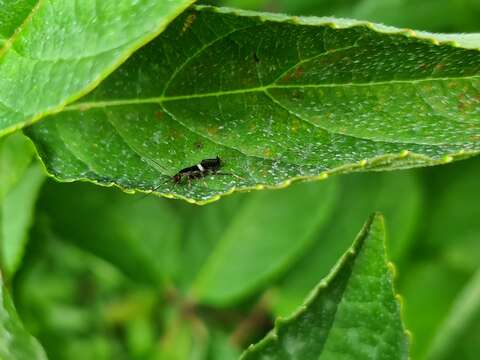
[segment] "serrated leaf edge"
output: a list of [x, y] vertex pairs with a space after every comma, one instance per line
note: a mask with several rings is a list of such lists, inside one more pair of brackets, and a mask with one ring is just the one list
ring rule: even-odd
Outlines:
[[[365, 240], [369, 235], [372, 224], [377, 221], [384, 223], [383, 215], [379, 213], [373, 213], [369, 218], [356, 238], [351, 246], [342, 256], [332, 268], [327, 276], [323, 278], [320, 282], [309, 294], [303, 304], [291, 315], [287, 317], [280, 317], [275, 320], [274, 329], [256, 344], [252, 344], [244, 351], [239, 360], [243, 359], [254, 349], [272, 341], [275, 343], [278, 341], [278, 330], [285, 324], [294, 320], [307, 311], [309, 306], [320, 293], [327, 290], [330, 284], [338, 273], [340, 269], [350, 261], [354, 261], [355, 257], [361, 249]], [[400, 296], [396, 293], [394, 288], [392, 287], [395, 299], [400, 309], [400, 314], [403, 322], [403, 302]], [[387, 261], [387, 267], [393, 279], [395, 274], [395, 268], [392, 263]], [[411, 343], [411, 333], [404, 327], [404, 333], [408, 340], [408, 343]], [[387, 258], [386, 250], [384, 246], [385, 252], [385, 258]]]

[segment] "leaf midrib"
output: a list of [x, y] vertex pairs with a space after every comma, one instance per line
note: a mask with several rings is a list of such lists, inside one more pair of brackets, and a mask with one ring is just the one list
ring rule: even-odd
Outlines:
[[[309, 121], [298, 114], [294, 113], [284, 105], [269, 92], [270, 89], [301, 88], [315, 88], [345, 86], [371, 86], [386, 85], [394, 83], [403, 83], [410, 84], [418, 82], [458, 80], [473, 79], [480, 78], [480, 76], [470, 76], [468, 77], [419, 79], [410, 81], [401, 80], [364, 83], [334, 84], [302, 85], [281, 85], [275, 84], [252, 88], [208, 93], [173, 96], [163, 96], [141, 99], [137, 98], [133, 99], [126, 99], [78, 103], [65, 107], [62, 112], [75, 111], [84, 111], [97, 108], [103, 108], [119, 106], [133, 105], [156, 104], [161, 105], [165, 102], [223, 96], [252, 93], [264, 93], [269, 100], [275, 105], [287, 111], [301, 121], [330, 133], [366, 141], [388, 143], [403, 144], [407, 145], [440, 146], [452, 145], [452, 143], [433, 143], [413, 141], [400, 141], [396, 139], [381, 139], [373, 137], [361, 137], [357, 135], [336, 131]], [[187, 129], [205, 138], [205, 134], [200, 134], [189, 127], [169, 113], [173, 120], [179, 123]], [[232, 147], [207, 137], [211, 141], [228, 148]], [[234, 149], [247, 155], [241, 149]], [[161, 109], [165, 110], [163, 105]], [[465, 143], [457, 143], [460, 145]]]
[[9, 38], [5, 40], [2, 47], [0, 47], [0, 60], [4, 54], [10, 49], [15, 41], [21, 33], [31, 21], [35, 15], [39, 10], [45, 2], [45, 0], [38, 0], [36, 4], [34, 5], [29, 13], [18, 27]]
[[128, 105], [153, 104], [159, 104], [164, 102], [221, 96], [259, 92], [267, 92], [271, 89], [300, 88], [326, 88], [359, 87], [377, 86], [397, 84], [408, 84], [412, 85], [417, 83], [443, 81], [468, 80], [470, 79], [475, 80], [480, 79], [480, 75], [460, 77], [449, 77], [429, 78], [410, 80], [398, 80], [360, 83], [326, 84], [310, 84], [288, 85], [268, 85], [256, 87], [221, 91], [195, 94], [171, 96], [164, 96], [144, 98], [129, 98], [114, 100], [81, 102], [66, 106], [62, 111], [74, 111], [78, 110], [82, 111], [94, 108]]

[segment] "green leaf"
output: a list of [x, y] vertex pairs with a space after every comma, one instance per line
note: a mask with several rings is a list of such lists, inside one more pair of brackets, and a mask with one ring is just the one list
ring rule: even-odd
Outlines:
[[[480, 318], [480, 267], [457, 297], [442, 325], [435, 336], [428, 353], [427, 358], [437, 360], [444, 359], [461, 358], [466, 359], [467, 357], [459, 356], [457, 349], [461, 351], [462, 346], [459, 346], [464, 338], [469, 336], [469, 330], [475, 326], [475, 322]], [[480, 339], [477, 332], [477, 339]]]
[[317, 359], [404, 359], [408, 359], [408, 337], [401, 321], [400, 306], [394, 294], [392, 272], [386, 258], [383, 216], [375, 215], [370, 218], [351, 247], [333, 269], [329, 276], [319, 284], [302, 308], [290, 318], [277, 320], [275, 329], [260, 342], [250, 347], [243, 355], [242, 359], [300, 359], [304, 360]]
[[37, 162], [36, 162], [28, 168], [18, 183], [6, 196], [0, 203], [0, 244], [1, 264], [7, 278], [11, 278], [19, 267], [28, 238], [28, 232], [33, 220], [34, 215], [33, 213], [38, 193], [45, 179], [45, 174], [43, 170]]
[[408, 264], [403, 270], [399, 288], [405, 301], [404, 314], [405, 322], [413, 335], [411, 350], [412, 359], [424, 359], [435, 336], [436, 332], [440, 327], [457, 295], [468, 280], [468, 276], [454, 271], [442, 262], [429, 259], [424, 255], [419, 261]]
[[36, 121], [42, 117], [60, 110], [68, 103], [78, 98], [97, 86], [99, 82], [123, 62], [133, 52], [160, 33], [172, 19], [195, 0], [178, 0], [168, 1], [146, 0], [137, 1], [123, 0], [109, 1], [84, 0], [80, 2], [52, 0], [35, 1], [31, 0], [9, 1], [5, 6], [3, 1], [0, 16], [0, 136], [14, 131]]
[[[50, 173], [61, 181], [85, 179], [102, 184], [113, 184], [128, 190], [149, 190], [155, 188], [157, 193], [200, 202], [210, 201], [232, 191], [287, 186], [292, 180], [325, 178], [329, 174], [371, 170], [387, 170], [440, 164], [477, 154], [480, 148], [480, 125], [478, 112], [480, 59], [480, 35], [437, 35], [403, 30], [356, 21], [325, 18], [292, 18], [284, 16], [205, 7], [197, 7], [182, 14], [154, 41], [135, 55], [90, 95], [28, 131]], [[223, 173], [233, 174], [174, 184], [171, 177], [180, 170], [218, 155], [223, 161]]]
[[1, 278], [0, 279], [0, 358], [3, 360], [33, 360], [46, 359], [46, 356], [43, 350], [39, 344], [24, 328], [16, 312], [15, 308], [11, 299], [3, 285]]
[[15, 291], [17, 308], [24, 322], [40, 341], [51, 359], [118, 359], [123, 357], [134, 358], [126, 354], [127, 348], [119, 346], [120, 340], [111, 334], [116, 330], [125, 334], [126, 323], [131, 318], [143, 314], [145, 309], [153, 304], [159, 293], [154, 290], [149, 294], [136, 283], [130, 281], [115, 268], [101, 259], [84, 252], [69, 243], [60, 240], [52, 234], [44, 216], [38, 216], [34, 228], [26, 264], [22, 269], [21, 275], [15, 279]]
[[478, 32], [480, 29], [477, 19], [480, 14], [480, 4], [478, 1], [464, 0], [458, 0], [454, 1], [446, 0], [424, 0], [420, 3], [415, 0], [406, 0], [402, 1], [392, 0], [365, 0], [358, 1], [354, 9], [350, 9], [350, 16], [376, 22], [383, 22], [394, 26], [415, 28], [424, 30], [437, 31]]
[[477, 158], [471, 161], [456, 164], [440, 172], [438, 168], [425, 174], [429, 181], [430, 199], [430, 208], [426, 227], [431, 230], [425, 235], [425, 242], [430, 249], [438, 253], [451, 266], [467, 273], [474, 273], [480, 263], [480, 224], [478, 220], [480, 216], [480, 193], [478, 189], [478, 180], [480, 176], [480, 159]]
[[34, 150], [29, 140], [21, 134], [17, 134], [0, 139], [0, 203], [6, 195], [18, 182], [23, 175], [30, 164], [31, 163]]
[[194, 206], [182, 202], [177, 204], [179, 215], [183, 221], [182, 255], [179, 260], [181, 263], [181, 269], [176, 278], [176, 284], [185, 291], [188, 291], [212, 252], [214, 252], [225, 232], [238, 214], [241, 213], [245, 203], [249, 201], [249, 198], [256, 194], [238, 194], [227, 198], [222, 201], [200, 207]]
[[161, 341], [157, 343], [155, 354], [154, 359], [182, 360], [199, 359], [205, 359], [208, 351], [208, 345], [209, 335], [207, 329], [204, 324], [194, 317], [188, 321], [179, 312], [172, 310], [165, 325], [166, 332], [163, 335]]
[[228, 305], [250, 295], [263, 286], [272, 278], [286, 271], [291, 264], [306, 252], [315, 239], [315, 233], [328, 221], [336, 195], [335, 182], [330, 181], [320, 184], [312, 183], [294, 187], [280, 192], [267, 192], [250, 195], [238, 210], [236, 215], [224, 230], [216, 246], [202, 267], [193, 284], [192, 294], [198, 301], [219, 306]]
[[293, 15], [311, 15], [344, 17], [388, 24], [394, 26], [404, 28], [405, 27], [437, 32], [478, 32], [480, 27], [477, 20], [480, 13], [480, 2], [470, 0], [423, 0], [419, 2], [415, 0], [295, 0], [272, 0], [262, 1], [229, 0], [221, 2], [230, 6], [253, 9], [273, 9]]
[[53, 231], [66, 240], [114, 264], [131, 278], [155, 285], [159, 285], [169, 280], [179, 267], [181, 224], [179, 219], [166, 202], [162, 202], [153, 197], [133, 198], [112, 189], [101, 189], [88, 184], [80, 184], [70, 185], [49, 183], [40, 201], [40, 206], [49, 216]]
[[417, 227], [419, 214], [421, 210], [421, 196], [419, 183], [415, 173], [411, 172], [394, 172], [359, 174], [353, 174], [342, 177], [339, 183], [339, 194], [329, 221], [315, 236], [316, 240], [314, 245], [274, 288], [273, 309], [276, 315], [284, 316], [290, 313], [301, 304], [310, 291], [317, 283], [319, 277], [326, 276], [331, 268], [349, 245], [368, 215], [376, 211], [380, 211], [385, 214], [389, 231], [389, 248], [392, 259], [400, 264], [405, 261], [404, 256], [411, 247]]
[[16, 134], [0, 140], [0, 266], [4, 273], [4, 277], [10, 280], [20, 264], [28, 237], [28, 232], [33, 219], [33, 210], [39, 190], [45, 178], [45, 174], [37, 162], [31, 164], [33, 153], [33, 148], [29, 140], [21, 134]]

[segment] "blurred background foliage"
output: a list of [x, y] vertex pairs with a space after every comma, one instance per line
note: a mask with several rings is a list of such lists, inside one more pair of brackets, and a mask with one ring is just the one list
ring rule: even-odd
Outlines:
[[[26, 328], [39, 339], [51, 359], [236, 359], [244, 347], [262, 337], [272, 326], [274, 317], [290, 314], [347, 249], [370, 213], [380, 211], [385, 214], [390, 255], [398, 271], [397, 288], [403, 299], [405, 321], [413, 336], [412, 359], [477, 359], [480, 348], [480, 278], [479, 274], [480, 254], [480, 162], [478, 158], [445, 166], [398, 172], [357, 174], [334, 177], [325, 181], [297, 184], [282, 190], [236, 194], [202, 208], [179, 201], [124, 194], [117, 190], [85, 183], [63, 184], [47, 181], [40, 191], [35, 211], [32, 228], [26, 248], [10, 250], [25, 254], [22, 264], [5, 264], [6, 280]], [[212, 4], [301, 15], [350, 17], [427, 31], [456, 32], [480, 31], [480, 1], [473, 0], [227, 0], [202, 2]], [[28, 165], [33, 152], [21, 140], [12, 139], [25, 148], [20, 173], [27, 171], [37, 174], [38, 164]], [[35, 182], [14, 193], [21, 198], [25, 192], [36, 192], [44, 178], [36, 174]], [[469, 302], [469, 316], [460, 316], [458, 308], [465, 301]], [[453, 318], [455, 323], [447, 343], [441, 339]]]

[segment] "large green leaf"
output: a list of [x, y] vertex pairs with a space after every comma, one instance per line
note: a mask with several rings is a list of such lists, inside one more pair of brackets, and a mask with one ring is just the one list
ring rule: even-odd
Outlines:
[[32, 123], [47, 114], [61, 110], [64, 106], [92, 89], [134, 51], [160, 33], [173, 18], [195, 0], [174, 0], [168, 1], [146, 0], [137, 1], [123, 0], [89, 0], [75, 1], [53, 0], [21, 0], [2, 2], [0, 12], [0, 136]]
[[[296, 179], [323, 178], [329, 174], [354, 171], [395, 169], [439, 164], [476, 154], [480, 147], [479, 85], [480, 57], [480, 35], [436, 35], [402, 30], [355, 21], [324, 18], [299, 18], [205, 7], [198, 7], [184, 13], [154, 41], [134, 56], [90, 95], [28, 131], [50, 173], [63, 181], [86, 179], [102, 184], [114, 184], [125, 189], [148, 190], [156, 188], [159, 194], [206, 202], [231, 191], [284, 186]], [[224, 160], [223, 173], [235, 175], [211, 176], [206, 179], [174, 184], [170, 177], [181, 169], [217, 155]]]
[[400, 307], [393, 290], [393, 282], [391, 270], [386, 257], [383, 217], [375, 215], [368, 221], [351, 248], [333, 269], [329, 276], [320, 283], [300, 310], [289, 319], [279, 319], [274, 330], [259, 343], [249, 348], [241, 359], [300, 359], [304, 360], [317, 359], [408, 359], [408, 339], [401, 320]]
[[3, 360], [41, 360], [46, 359], [45, 353], [38, 343], [24, 328], [17, 314], [11, 298], [4, 288], [2, 280], [0, 276], [0, 358]]

